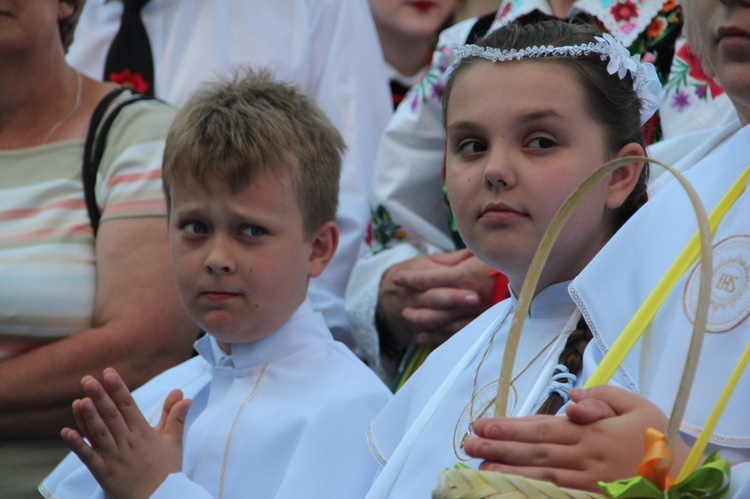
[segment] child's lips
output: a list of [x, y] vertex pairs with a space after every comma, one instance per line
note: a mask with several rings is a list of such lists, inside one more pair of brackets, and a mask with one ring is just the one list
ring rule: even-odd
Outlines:
[[480, 214], [480, 219], [487, 222], [501, 223], [516, 220], [526, 216], [526, 214], [504, 203], [490, 203], [485, 205]]
[[201, 296], [205, 298], [211, 302], [220, 302], [232, 299], [240, 295], [241, 294], [232, 292], [219, 290], [212, 290], [208, 291], [201, 292]]

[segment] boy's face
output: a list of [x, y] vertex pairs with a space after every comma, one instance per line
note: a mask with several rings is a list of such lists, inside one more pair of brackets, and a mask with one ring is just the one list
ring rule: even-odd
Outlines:
[[183, 303], [193, 319], [207, 332], [214, 336], [225, 351], [231, 352], [231, 344], [256, 341], [270, 335], [287, 320], [305, 298], [308, 279], [321, 273], [327, 261], [321, 262], [320, 241], [316, 237], [306, 240], [302, 215], [289, 181], [278, 179], [268, 173], [261, 173], [246, 187], [235, 193], [223, 182], [211, 180], [205, 186], [192, 181], [172, 185], [169, 226], [170, 242], [178, 289]]

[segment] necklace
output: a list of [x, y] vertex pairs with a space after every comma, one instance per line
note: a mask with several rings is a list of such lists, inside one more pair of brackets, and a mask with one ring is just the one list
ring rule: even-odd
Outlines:
[[[456, 429], [454, 433], [454, 451], [458, 459], [464, 461], [471, 459], [462, 453], [462, 449], [467, 440], [471, 437], [473, 430], [473, 422], [478, 419], [484, 416], [494, 403], [496, 397], [491, 395], [487, 401], [481, 402], [481, 394], [496, 393], [499, 379], [495, 379], [478, 391], [477, 390], [478, 378], [479, 372], [483, 364], [492, 348], [495, 337], [502, 328], [505, 321], [509, 313], [503, 321], [492, 334], [474, 374], [471, 397], [467, 407], [464, 411], [456, 425]], [[514, 398], [517, 402], [518, 394], [514, 384], [555, 342], [560, 337], [557, 335], [548, 342], [513, 378], [510, 383], [510, 387], [514, 395]], [[461, 434], [459, 430], [468, 410], [468, 423], [466, 431]], [[481, 405], [476, 415], [475, 414], [474, 408], [479, 402]]]
[[66, 115], [53, 125], [40, 145], [45, 145], [57, 130], [71, 118], [79, 108], [81, 102], [82, 86], [82, 77], [80, 73], [76, 71], [76, 84], [77, 82], [76, 91], [76, 95], [74, 105]]

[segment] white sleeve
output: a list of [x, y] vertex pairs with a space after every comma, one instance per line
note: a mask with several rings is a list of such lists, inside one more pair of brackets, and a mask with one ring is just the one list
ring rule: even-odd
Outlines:
[[442, 185], [445, 140], [442, 122], [442, 96], [445, 85], [445, 72], [449, 64], [453, 47], [463, 45], [476, 20], [471, 19], [447, 29], [441, 34], [429, 69], [420, 82], [411, 89], [389, 122], [377, 151], [373, 181], [371, 217], [372, 221], [367, 240], [360, 252], [360, 256], [352, 272], [346, 292], [346, 308], [352, 334], [365, 360], [380, 374], [381, 362], [378, 335], [373, 322], [379, 284], [383, 274], [391, 266], [422, 254], [444, 253], [455, 249], [450, 233]]
[[170, 474], [161, 484], [157, 490], [151, 495], [151, 499], [171, 499], [175, 498], [192, 499], [213, 499], [214, 497], [205, 489], [189, 479], [183, 472]]

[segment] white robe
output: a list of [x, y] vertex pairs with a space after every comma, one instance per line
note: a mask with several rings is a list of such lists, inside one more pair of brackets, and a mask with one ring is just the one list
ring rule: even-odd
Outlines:
[[[594, 337], [584, 355], [584, 376], [589, 375], [668, 267], [697, 229], [695, 218], [686, 196], [675, 181], [666, 186], [627, 223], [572, 283], [571, 294], [591, 326]], [[689, 443], [697, 436], [750, 338], [750, 219], [750, 189], [737, 201], [719, 226], [714, 239], [714, 273], [708, 327], [696, 376], [681, 429]], [[631, 389], [655, 403], [667, 414], [671, 412], [685, 362], [697, 294], [697, 278], [694, 264], [679, 281], [666, 300], [647, 331], [621, 366], [619, 373]], [[709, 212], [750, 164], [750, 126], [745, 126], [732, 137], [709, 153], [707, 157], [688, 170], [686, 174]], [[745, 462], [733, 470], [733, 493], [741, 497], [750, 491], [737, 492], [750, 461], [750, 373], [746, 370], [713, 434], [708, 450], [719, 450], [722, 456], [732, 461]]]
[[[372, 422], [369, 432], [373, 454], [383, 463], [383, 468], [367, 496], [371, 498], [408, 498], [427, 497], [436, 486], [439, 470], [456, 465], [459, 460], [456, 449], [468, 429], [469, 415], [468, 407], [472, 394], [475, 374], [493, 333], [492, 324], [505, 319], [479, 372], [476, 390], [483, 402], [490, 403], [496, 392], [496, 384], [484, 391], [480, 390], [498, 378], [516, 299], [512, 297], [493, 306], [433, 352], [426, 361]], [[544, 351], [514, 383], [519, 394], [515, 405], [511, 395], [509, 414], [517, 416], [532, 414], [547, 397], [546, 389], [568, 336], [580, 317], [566, 291], [567, 282], [545, 288], [534, 300], [522, 334], [514, 369], [514, 377], [548, 345]], [[470, 461], [468, 465], [476, 468], [480, 462]], [[473, 413], [474, 420], [479, 417], [480, 409]]]
[[[157, 422], [165, 396], [174, 388], [181, 388], [193, 402], [186, 421], [182, 472], [170, 475], [155, 493], [153, 497], [173, 498], [196, 497], [232, 497], [287, 498], [295, 497], [352, 499], [364, 495], [378, 468], [378, 463], [370, 453], [366, 437], [366, 426], [392, 396], [374, 374], [341, 343], [334, 342], [321, 316], [306, 301], [289, 321], [271, 336], [254, 343], [233, 345], [233, 355], [222, 357], [213, 337], [205, 336], [196, 343], [200, 355], [158, 376], [134, 393], [138, 405], [153, 425]], [[104, 497], [88, 469], [71, 453], [39, 487], [45, 497]]]

